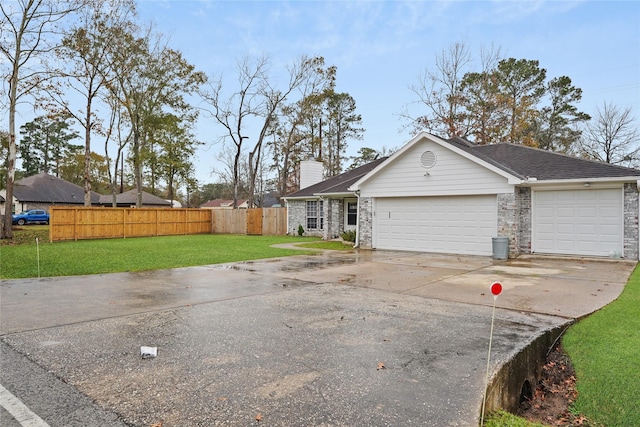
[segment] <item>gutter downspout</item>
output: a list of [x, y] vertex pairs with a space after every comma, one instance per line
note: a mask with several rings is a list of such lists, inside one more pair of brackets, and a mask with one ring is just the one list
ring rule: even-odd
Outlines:
[[[640, 179], [636, 181], [636, 192], [640, 192]], [[640, 232], [638, 236], [637, 235], [638, 240], [638, 244], [640, 248]], [[640, 198], [638, 201], [638, 208], [640, 211]], [[640, 249], [638, 252], [638, 258], [640, 261]], [[623, 259], [624, 257], [624, 244], [623, 246]], [[623, 187], [623, 191], [624, 193], [624, 185]], [[624, 194], [623, 193], [623, 198], [624, 198]]]
[[289, 219], [288, 208], [289, 210], [288, 203], [288, 199], [285, 198], [284, 200], [286, 209], [287, 209], [286, 222], [287, 235], [289, 235]]
[[355, 194], [357, 198], [357, 203], [356, 224], [356, 236], [354, 245], [354, 249], [359, 247], [359, 243], [360, 231], [359, 233], [360, 225], [360, 190], [355, 190]]

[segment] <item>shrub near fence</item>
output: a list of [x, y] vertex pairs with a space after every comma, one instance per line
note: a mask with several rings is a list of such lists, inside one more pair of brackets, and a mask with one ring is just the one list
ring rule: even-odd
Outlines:
[[113, 238], [199, 234], [211, 233], [211, 212], [201, 209], [149, 208], [102, 208], [51, 206], [50, 211], [50, 241]]

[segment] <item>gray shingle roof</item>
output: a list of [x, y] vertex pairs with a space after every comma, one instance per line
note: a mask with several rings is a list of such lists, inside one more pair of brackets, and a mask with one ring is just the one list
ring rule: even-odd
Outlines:
[[[36, 175], [30, 176], [14, 182], [14, 196], [21, 202], [32, 202], [58, 204], [84, 204], [84, 191], [83, 187], [77, 185], [52, 175], [41, 173]], [[91, 200], [93, 204], [98, 204], [100, 197], [99, 193], [91, 191]]]
[[[117, 205], [135, 205], [137, 202], [137, 189], [133, 189], [116, 195]], [[142, 194], [142, 205], [165, 206], [170, 207], [171, 203], [164, 199], [143, 191]], [[111, 206], [112, 202], [112, 194], [107, 195], [102, 195], [100, 200], [103, 205]]]
[[318, 183], [285, 196], [287, 198], [295, 198], [308, 197], [325, 194], [353, 193], [348, 190], [349, 187], [384, 161], [388, 157], [381, 157], [367, 164], [333, 177], [327, 179]]
[[[210, 200], [199, 207], [203, 208], [217, 208], [232, 207], [233, 203], [233, 199], [213, 199], [215, 200]], [[236, 203], [238, 207], [248, 201], [245, 199], [238, 199]]]
[[538, 181], [545, 180], [609, 178], [640, 176], [640, 170], [583, 159], [544, 150], [518, 145], [504, 143], [489, 145], [476, 145], [461, 138], [453, 138], [446, 141], [451, 144], [519, 178], [535, 177]]

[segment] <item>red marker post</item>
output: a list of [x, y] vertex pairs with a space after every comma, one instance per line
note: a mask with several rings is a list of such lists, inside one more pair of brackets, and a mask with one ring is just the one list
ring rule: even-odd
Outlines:
[[503, 287], [500, 282], [495, 282], [491, 284], [490, 290], [494, 298], [492, 314], [490, 333], [488, 354], [486, 370], [485, 387], [481, 416], [481, 426], [485, 425], [484, 424], [484, 416], [487, 396], [486, 395], [488, 386], [489, 378], [489, 373], [491, 352], [492, 340], [494, 325], [496, 303], [497, 297], [502, 293]]
[[494, 282], [491, 286], [491, 292], [494, 296], [494, 301], [501, 293], [503, 288], [501, 283], [499, 282]]

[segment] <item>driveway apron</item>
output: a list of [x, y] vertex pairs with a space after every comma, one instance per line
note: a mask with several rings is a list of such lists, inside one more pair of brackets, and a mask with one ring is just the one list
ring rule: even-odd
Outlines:
[[[378, 251], [353, 251], [151, 272], [4, 281], [0, 287], [0, 336], [6, 347], [92, 400], [99, 409], [128, 425], [197, 426], [209, 425], [320, 426], [477, 425], [485, 382], [485, 369], [493, 300], [488, 286], [499, 279], [506, 290], [497, 302], [491, 369], [492, 373], [538, 336], [597, 309], [618, 297], [632, 270], [634, 263], [542, 258], [495, 262], [488, 258]], [[140, 346], [157, 347], [157, 357], [141, 358]], [[0, 384], [18, 384], [2, 366]], [[37, 414], [46, 421], [53, 410], [44, 405]], [[19, 399], [20, 387], [12, 386]], [[0, 422], [8, 417], [1, 411]]]

